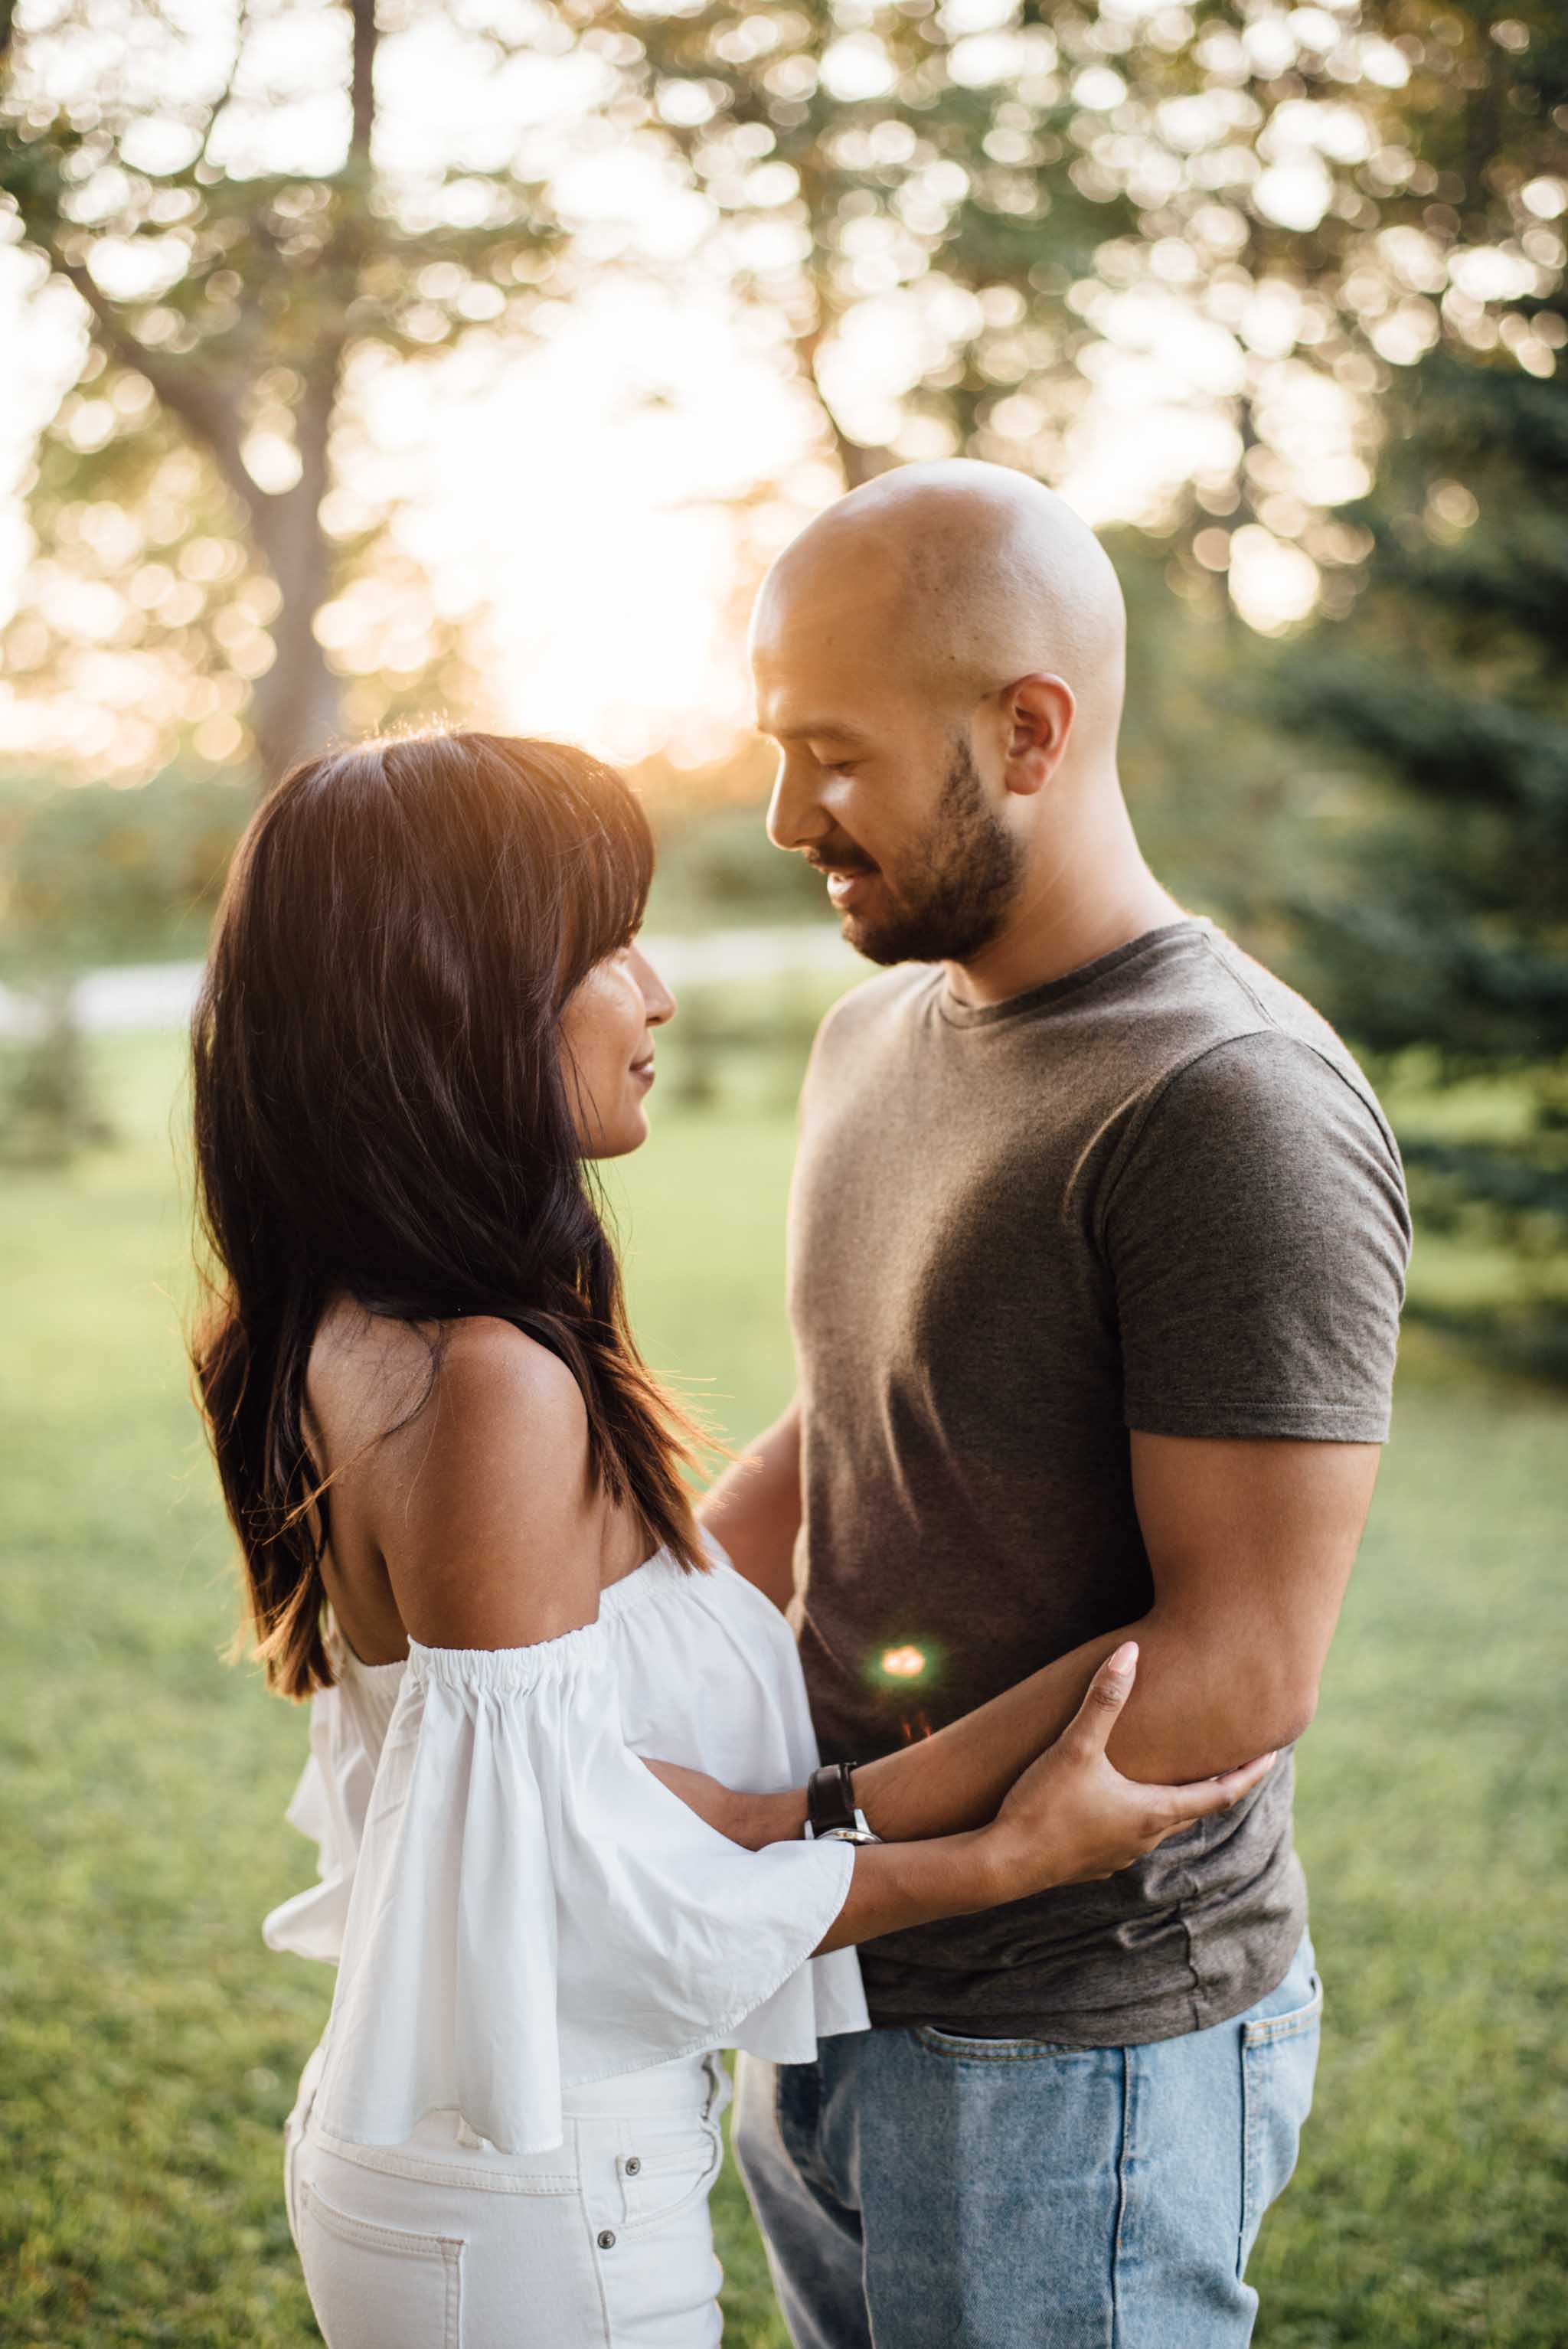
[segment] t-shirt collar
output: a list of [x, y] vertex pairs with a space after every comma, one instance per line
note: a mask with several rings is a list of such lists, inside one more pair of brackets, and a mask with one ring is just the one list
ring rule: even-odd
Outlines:
[[948, 1025], [962, 1028], [989, 1026], [1044, 1011], [1157, 947], [1186, 936], [1211, 933], [1214, 925], [1205, 916], [1186, 916], [1142, 934], [1066, 974], [996, 1003], [968, 1004], [954, 995], [944, 971], [938, 969], [934, 997], [936, 1010]]

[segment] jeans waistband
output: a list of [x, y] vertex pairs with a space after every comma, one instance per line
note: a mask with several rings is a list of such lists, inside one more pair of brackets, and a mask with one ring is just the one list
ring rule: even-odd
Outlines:
[[563, 2146], [542, 2155], [506, 2156], [480, 2137], [456, 2110], [427, 2113], [403, 2145], [394, 2147], [365, 2147], [327, 2136], [315, 2121], [313, 2107], [325, 2050], [318, 2046], [304, 2067], [291, 2127], [328, 2150], [360, 2166], [408, 2174], [448, 2175], [468, 2177], [480, 2185], [494, 2171], [496, 2185], [531, 2178], [543, 2189], [556, 2178], [574, 2172], [576, 2124], [593, 2121], [696, 2122], [712, 2126], [731, 2100], [732, 2082], [718, 2051], [695, 2054], [590, 2084], [562, 2089]]
[[709, 2117], [728, 2101], [728, 2077], [718, 2053], [689, 2056], [589, 2084], [562, 2089], [562, 2114], [568, 2117]]

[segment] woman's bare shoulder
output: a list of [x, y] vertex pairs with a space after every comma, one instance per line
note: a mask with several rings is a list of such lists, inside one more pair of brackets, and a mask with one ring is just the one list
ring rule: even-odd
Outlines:
[[309, 1399], [319, 1419], [374, 1420], [385, 1433], [434, 1404], [466, 1420], [525, 1423], [549, 1443], [586, 1435], [586, 1411], [574, 1376], [559, 1356], [511, 1323], [490, 1315], [445, 1321], [409, 1322], [370, 1312], [346, 1299], [330, 1303], [316, 1330], [308, 1369]]
[[604, 1502], [590, 1472], [587, 1411], [573, 1371], [549, 1348], [496, 1316], [437, 1324], [356, 1326], [326, 1331], [327, 1381], [356, 1392], [358, 1418], [377, 1402], [383, 1430], [365, 1479], [377, 1539], [403, 1621], [413, 1637], [431, 1645], [489, 1647], [528, 1644], [592, 1619], [596, 1609]]
[[576, 1378], [560, 1355], [513, 1324], [496, 1317], [478, 1316], [443, 1325], [438, 1384], [451, 1409], [480, 1413], [491, 1421], [516, 1422], [517, 1434], [531, 1433], [550, 1444], [574, 1437], [586, 1448], [587, 1412]]

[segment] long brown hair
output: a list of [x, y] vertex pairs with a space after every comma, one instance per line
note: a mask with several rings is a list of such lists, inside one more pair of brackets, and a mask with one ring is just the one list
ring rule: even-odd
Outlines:
[[328, 1298], [344, 1291], [372, 1313], [438, 1327], [465, 1313], [500, 1316], [550, 1347], [573, 1371], [587, 1410], [591, 1465], [602, 1489], [688, 1567], [704, 1563], [682, 1475], [695, 1431], [643, 1365], [628, 1330], [616, 1258], [573, 1122], [559, 1047], [559, 1014], [576, 984], [640, 924], [654, 862], [647, 819], [621, 776], [576, 748], [471, 732], [437, 732], [370, 743], [299, 765], [278, 784], [249, 824], [229, 875], [192, 1027], [198, 1216], [210, 1251], [209, 1309], [191, 1345], [197, 1384], [246, 1570], [249, 1620], [271, 1687], [296, 1699], [332, 1682], [320, 1561], [330, 1537], [330, 1494], [305, 1436], [305, 1380], [312, 1343]]

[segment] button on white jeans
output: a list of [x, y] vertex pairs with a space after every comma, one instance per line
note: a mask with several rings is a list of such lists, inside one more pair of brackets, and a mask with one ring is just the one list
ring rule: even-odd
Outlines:
[[566, 2139], [547, 2154], [508, 2158], [473, 2137], [452, 2115], [428, 2116], [407, 2144], [395, 2148], [352, 2147], [325, 2137], [312, 2120], [315, 2058], [307, 2067], [285, 2137], [285, 2180], [289, 2215], [314, 2312], [328, 2349], [709, 2349], [720, 2341], [719, 2267], [712, 2248], [707, 2195], [724, 2158], [719, 2116], [729, 2097], [729, 2079], [717, 2054], [686, 2058], [564, 2094]]

